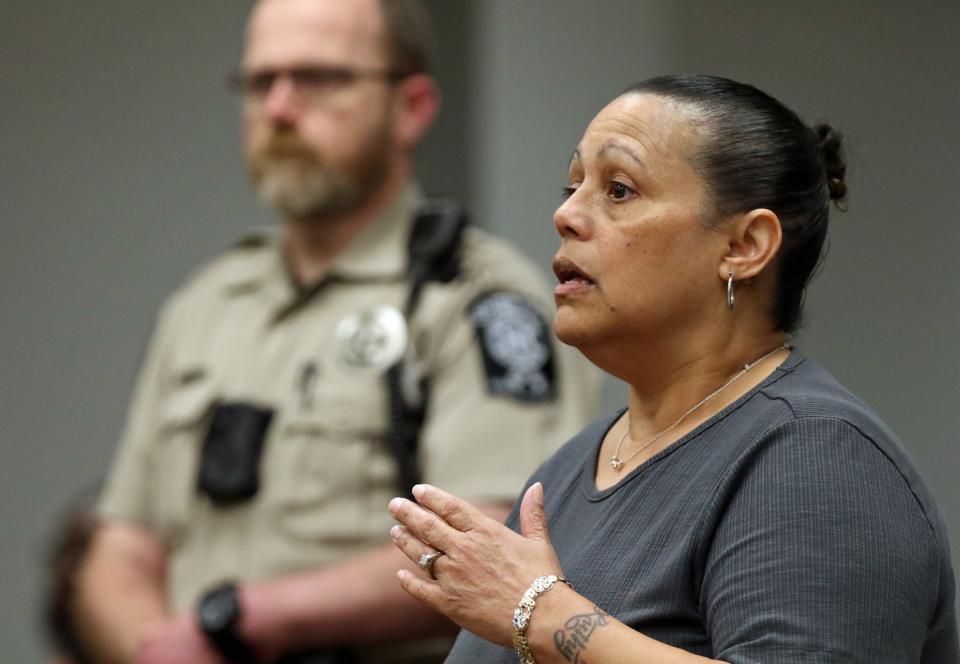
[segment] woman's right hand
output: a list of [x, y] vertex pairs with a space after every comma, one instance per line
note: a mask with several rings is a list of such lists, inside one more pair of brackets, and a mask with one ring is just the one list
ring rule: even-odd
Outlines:
[[436, 580], [420, 578], [406, 570], [398, 572], [401, 585], [408, 593], [478, 636], [509, 648], [513, 647], [512, 616], [522, 595], [536, 578], [545, 575], [563, 576], [560, 564], [548, 535], [547, 521], [543, 508], [543, 487], [538, 481], [526, 491], [520, 506], [521, 535], [489, 518], [467, 502], [433, 486], [419, 485], [412, 490], [417, 502], [396, 498], [390, 502], [390, 511], [401, 524], [390, 531], [394, 542], [412, 561], [418, 562], [423, 554], [442, 551], [432, 566]]

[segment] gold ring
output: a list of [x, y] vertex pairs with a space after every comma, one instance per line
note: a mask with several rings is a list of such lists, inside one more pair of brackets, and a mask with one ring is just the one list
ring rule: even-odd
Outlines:
[[422, 554], [418, 562], [417, 563], [418, 567], [432, 579], [437, 580], [433, 568], [436, 559], [445, 554], [441, 551], [433, 551], [435, 552]]

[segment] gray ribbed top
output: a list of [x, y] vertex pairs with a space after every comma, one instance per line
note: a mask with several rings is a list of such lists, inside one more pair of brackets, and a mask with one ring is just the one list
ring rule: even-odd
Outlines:
[[[755, 389], [604, 491], [596, 489], [594, 479], [599, 443], [620, 412], [592, 424], [543, 465], [529, 481], [543, 481], [552, 539], [567, 577], [581, 594], [615, 617], [648, 636], [698, 654], [737, 664], [770, 664], [804, 662], [957, 664], [960, 660], [954, 606], [954, 580], [945, 532], [932, 497], [891, 431], [867, 406], [837, 383], [827, 372], [794, 350], [785, 363]], [[463, 631], [447, 664], [514, 664], [517, 655]], [[517, 530], [516, 508], [507, 524]]]

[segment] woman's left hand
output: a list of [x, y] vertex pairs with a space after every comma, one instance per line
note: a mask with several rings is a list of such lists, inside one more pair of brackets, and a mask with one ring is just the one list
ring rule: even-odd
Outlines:
[[512, 616], [522, 595], [537, 577], [552, 574], [562, 576], [560, 564], [548, 536], [547, 521], [543, 507], [543, 487], [538, 481], [528, 489], [522, 500], [519, 515], [522, 534], [518, 534], [487, 516], [465, 501], [430, 485], [418, 485], [412, 490], [417, 502], [395, 497], [388, 508], [401, 525], [391, 529], [392, 540], [413, 562], [418, 563], [422, 555], [440, 551], [444, 553], [434, 560], [432, 568], [435, 580], [420, 577], [404, 569], [397, 573], [402, 587], [414, 597], [478, 636], [506, 647], [512, 647]]

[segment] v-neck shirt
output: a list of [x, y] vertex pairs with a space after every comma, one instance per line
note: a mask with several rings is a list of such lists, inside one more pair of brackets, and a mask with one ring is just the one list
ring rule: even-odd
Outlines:
[[[591, 424], [542, 466], [527, 483], [543, 482], [551, 538], [564, 572], [578, 592], [630, 627], [656, 640], [732, 664], [792, 662], [959, 662], [953, 578], [945, 530], [930, 493], [893, 433], [872, 410], [796, 349], [775, 371], [746, 394], [604, 490], [594, 482], [600, 445], [623, 410]], [[515, 653], [462, 632], [447, 664], [515, 662]], [[518, 531], [517, 508], [507, 524]]]

